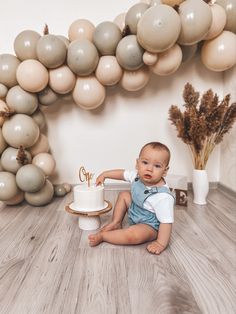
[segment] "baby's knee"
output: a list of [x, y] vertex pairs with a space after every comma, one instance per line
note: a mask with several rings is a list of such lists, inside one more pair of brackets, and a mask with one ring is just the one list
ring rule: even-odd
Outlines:
[[131, 200], [131, 193], [128, 191], [123, 191], [121, 192], [120, 192], [118, 197], [123, 200], [127, 203], [129, 203]]
[[127, 230], [126, 228], [126, 237], [128, 241], [129, 244], [139, 244], [143, 242], [142, 236], [141, 235], [138, 231], [134, 230], [132, 230], [128, 228]]

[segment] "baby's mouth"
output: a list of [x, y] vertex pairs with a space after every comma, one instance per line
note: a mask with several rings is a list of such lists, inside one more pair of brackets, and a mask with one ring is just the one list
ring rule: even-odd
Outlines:
[[151, 179], [153, 177], [151, 175], [147, 174], [145, 174], [144, 177], [146, 179]]

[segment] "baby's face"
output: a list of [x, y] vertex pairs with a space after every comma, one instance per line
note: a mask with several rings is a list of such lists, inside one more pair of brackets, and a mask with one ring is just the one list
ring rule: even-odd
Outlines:
[[144, 184], [148, 186], [158, 185], [158, 183], [162, 183], [162, 179], [166, 174], [168, 170], [167, 162], [168, 160], [168, 153], [164, 150], [155, 149], [150, 146], [146, 146], [143, 150], [140, 155], [140, 156], [137, 160], [136, 166], [138, 173], [139, 177]]

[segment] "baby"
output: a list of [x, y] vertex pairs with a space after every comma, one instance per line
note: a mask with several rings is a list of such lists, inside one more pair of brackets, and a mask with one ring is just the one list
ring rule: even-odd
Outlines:
[[[147, 250], [151, 253], [156, 254], [160, 254], [169, 244], [174, 217], [174, 198], [169, 189], [164, 179], [169, 168], [170, 152], [167, 146], [159, 142], [150, 142], [143, 146], [140, 152], [139, 157], [136, 161], [136, 171], [129, 171], [122, 169], [115, 169], [102, 172], [96, 179], [96, 185], [103, 184], [106, 178], [112, 179], [123, 180], [131, 182], [131, 192], [127, 191], [120, 192], [115, 205], [111, 223], [107, 224], [97, 233], [89, 235], [89, 242], [90, 246], [95, 246], [104, 241], [112, 244], [125, 245], [138, 244], [153, 241], [147, 245]], [[126, 213], [128, 214], [129, 227], [122, 229], [122, 222]]]

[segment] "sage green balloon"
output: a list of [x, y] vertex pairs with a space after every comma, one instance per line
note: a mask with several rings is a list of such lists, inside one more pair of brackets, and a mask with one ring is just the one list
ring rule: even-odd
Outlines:
[[0, 99], [4, 99], [6, 96], [8, 92], [8, 89], [5, 85], [0, 83]]
[[53, 91], [48, 85], [47, 87], [38, 93], [38, 97], [40, 104], [41, 104], [45, 106], [49, 106], [57, 101], [59, 98], [58, 94]]
[[57, 37], [61, 40], [62, 40], [66, 47], [67, 49], [68, 47], [70, 43], [70, 42], [68, 38], [62, 35], [57, 35]]
[[46, 181], [44, 185], [38, 192], [32, 193], [26, 192], [25, 195], [25, 199], [30, 205], [37, 206], [42, 206], [46, 205], [50, 203], [53, 197], [54, 193], [54, 189], [52, 184], [47, 178]]
[[224, 29], [230, 31], [234, 33], [236, 33], [236, 0], [218, 0], [215, 2], [222, 6], [225, 10], [227, 19], [226, 24]]
[[127, 25], [128, 26], [131, 33], [132, 34], [137, 34], [137, 25], [140, 19], [144, 13], [149, 7], [149, 5], [141, 2], [134, 5], [130, 8], [126, 14], [125, 19], [125, 25]]
[[116, 56], [117, 60], [121, 67], [127, 70], [136, 70], [140, 68], [143, 64], [143, 58], [144, 50], [138, 43], [136, 35], [130, 35], [125, 37], [119, 42], [119, 43], [116, 50]]
[[147, 10], [142, 16], [139, 21], [137, 28], [137, 36], [139, 44], [146, 50], [153, 53], [162, 52], [168, 49], [173, 46], [178, 38], [180, 33], [181, 25], [180, 18], [177, 12], [171, 7], [167, 5], [160, 4], [152, 7]]
[[191, 59], [195, 54], [197, 51], [197, 49], [198, 45], [196, 44], [193, 45], [185, 46], [184, 45], [180, 46], [180, 47], [182, 51], [182, 63], [184, 63]]
[[[1, 164], [5, 171], [7, 171], [16, 174], [18, 170], [22, 167], [22, 164], [17, 160], [19, 151], [18, 149], [11, 147], [9, 147], [5, 149], [1, 156]], [[25, 164], [30, 163], [31, 163], [32, 159], [31, 154], [26, 150], [24, 150], [27, 160], [25, 160]]]
[[67, 50], [67, 48], [64, 42], [55, 35], [48, 34], [43, 36], [38, 40], [36, 48], [38, 58], [41, 63], [48, 68], [55, 68], [63, 64], [66, 58]]
[[79, 76], [87, 76], [93, 72], [96, 68], [99, 60], [98, 52], [94, 44], [89, 41], [90, 40], [84, 39], [74, 40], [68, 47], [67, 60], [67, 64], [72, 71]]
[[4, 171], [0, 172], [0, 200], [2, 201], [6, 201], [16, 196], [19, 191], [19, 190], [16, 183], [16, 178], [14, 174], [7, 172]]
[[30, 115], [37, 109], [38, 105], [38, 99], [36, 94], [28, 92], [23, 89], [18, 85], [13, 87], [8, 91], [8, 93], [6, 99], [7, 105], [17, 113], [21, 113], [25, 114]]
[[31, 192], [36, 192], [40, 190], [43, 186], [46, 180], [44, 172], [38, 167], [32, 164], [28, 164], [23, 166], [17, 171], [16, 176], [16, 182], [18, 187], [23, 191], [33, 193]]
[[4, 122], [2, 129], [3, 136], [5, 140], [9, 145], [13, 147], [18, 148], [22, 145], [25, 148], [30, 147], [35, 144], [39, 137], [39, 128], [35, 121], [29, 116], [28, 116], [24, 114], [16, 114]]
[[101, 55], [114, 55], [118, 44], [122, 37], [121, 31], [118, 26], [114, 23], [109, 21], [107, 21], [100, 23], [95, 29], [93, 35], [93, 42], [97, 48]]
[[41, 131], [46, 125], [46, 120], [43, 112], [39, 109], [37, 109], [31, 116], [38, 126]]
[[14, 41], [14, 49], [17, 57], [22, 61], [28, 59], [37, 59], [36, 47], [37, 43], [41, 36], [40, 34], [35, 31], [31, 30], [25, 30], [20, 33], [17, 36]]
[[4, 151], [7, 146], [7, 144], [3, 136], [2, 132], [2, 128], [0, 128], [0, 154]]
[[181, 31], [178, 39], [178, 43], [184, 45], [192, 45], [201, 41], [205, 37], [209, 30], [211, 26], [212, 20], [212, 13], [210, 7], [207, 3], [202, 0], [187, 0], [180, 4], [179, 9], [179, 14], [181, 22]]
[[61, 184], [54, 186], [54, 195], [57, 196], [62, 197], [66, 195], [67, 193], [66, 189], [65, 188], [62, 184]]
[[20, 63], [20, 61], [16, 56], [9, 54], [1, 54], [0, 57], [0, 83], [3, 84], [8, 87], [12, 87], [18, 84], [17, 81], [16, 76], [16, 72], [18, 67]]

